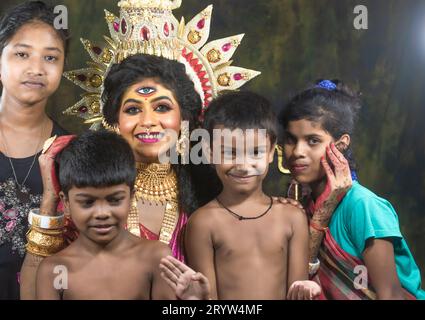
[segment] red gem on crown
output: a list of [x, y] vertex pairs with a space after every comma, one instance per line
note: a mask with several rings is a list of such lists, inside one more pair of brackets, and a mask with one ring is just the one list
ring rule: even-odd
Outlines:
[[141, 30], [141, 31], [140, 35], [142, 39], [147, 41], [148, 40], [150, 39], [150, 31], [148, 27], [144, 26]]

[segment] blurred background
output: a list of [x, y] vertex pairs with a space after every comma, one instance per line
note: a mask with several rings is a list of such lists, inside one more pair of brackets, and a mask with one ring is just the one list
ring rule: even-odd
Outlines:
[[[183, 0], [182, 8], [173, 11], [177, 19], [184, 16], [187, 22], [208, 5], [214, 4], [210, 41], [245, 32], [245, 37], [234, 57], [234, 65], [262, 71], [262, 75], [244, 87], [269, 97], [278, 112], [286, 101], [294, 94], [318, 78], [339, 78], [363, 93], [363, 107], [353, 141], [356, 160], [359, 166], [359, 180], [374, 192], [390, 201], [398, 213], [402, 232], [406, 239], [420, 268], [425, 282], [425, 1], [420, 0], [195, 0]], [[102, 35], [108, 35], [103, 9], [119, 14], [116, 0], [59, 0], [46, 3], [65, 5], [68, 9], [72, 40], [66, 70], [82, 68], [90, 58], [79, 41], [80, 37], [97, 41], [103, 41]], [[77, 133], [87, 128], [80, 119], [62, 115], [64, 110], [78, 101], [82, 90], [65, 79], [60, 88], [49, 103], [48, 113], [70, 132]], [[276, 164], [271, 169], [266, 184], [267, 192], [276, 195], [285, 195], [289, 177], [279, 173]], [[353, 12], [356, 5], [364, 5], [368, 10], [368, 30], [356, 30], [352, 24], [357, 15]], [[11, 6], [22, 2], [14, 0], [0, 0], [0, 12]]]

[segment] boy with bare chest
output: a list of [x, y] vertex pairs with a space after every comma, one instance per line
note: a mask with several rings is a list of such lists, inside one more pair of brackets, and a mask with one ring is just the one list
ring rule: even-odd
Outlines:
[[[130, 147], [125, 140], [113, 133], [103, 132], [87, 132], [74, 140], [63, 150], [59, 157], [60, 166], [59, 175], [61, 190], [60, 196], [64, 204], [65, 212], [70, 215], [79, 233], [77, 240], [57, 254], [44, 259], [38, 268], [36, 287], [37, 299], [76, 299], [80, 300], [95, 299], [176, 299], [176, 295], [160, 276], [159, 265], [161, 258], [171, 254], [170, 247], [158, 241], [141, 240], [124, 229], [130, 208], [136, 174], [134, 157]], [[190, 291], [178, 297], [182, 299], [190, 298]]]
[[[263, 192], [262, 184], [273, 158], [276, 139], [276, 130], [275, 117], [267, 100], [255, 94], [247, 92], [240, 92], [225, 95], [212, 102], [206, 114], [204, 125], [212, 138], [212, 160], [218, 176], [222, 183], [222, 191], [217, 198], [195, 212], [190, 218], [187, 226], [185, 243], [188, 263], [190, 267], [206, 276], [209, 279], [212, 299], [311, 299], [320, 293], [318, 285], [308, 280], [308, 227], [306, 215], [299, 209], [291, 205], [275, 202]], [[170, 285], [177, 282], [186, 269], [183, 265], [171, 257], [162, 261], [161, 268]]]

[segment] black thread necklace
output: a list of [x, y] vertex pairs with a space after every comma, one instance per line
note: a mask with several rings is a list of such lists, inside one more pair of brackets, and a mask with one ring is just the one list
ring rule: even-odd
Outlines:
[[268, 213], [272, 207], [273, 203], [273, 199], [270, 195], [270, 204], [266, 211], [263, 213], [255, 217], [245, 217], [238, 214], [226, 207], [217, 197], [216, 200], [222, 208], [226, 209], [226, 210], [239, 220], [241, 221], [244, 220], [251, 220], [258, 219], [262, 217]]
[[36, 147], [35, 154], [26, 175], [21, 183], [19, 183], [15, 169], [10, 154], [4, 133], [2, 125], [0, 125], [0, 132], [3, 139], [3, 143], [5, 150], [7, 154], [3, 153], [4, 157], [8, 159], [16, 184], [17, 188], [16, 189], [17, 197], [21, 202], [26, 203], [29, 201], [30, 196], [26, 187], [25, 184], [34, 166], [36, 160], [39, 155], [38, 149], [42, 141], [46, 127], [46, 120], [45, 118], [43, 125], [40, 135], [39, 141]]

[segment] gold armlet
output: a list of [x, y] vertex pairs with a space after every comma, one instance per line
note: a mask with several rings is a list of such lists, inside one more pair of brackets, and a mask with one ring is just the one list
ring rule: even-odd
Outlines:
[[52, 255], [62, 250], [65, 246], [65, 242], [63, 236], [63, 229], [51, 230], [38, 228], [33, 226], [30, 229], [27, 234], [27, 243], [26, 248], [29, 253], [39, 256], [47, 257]]

